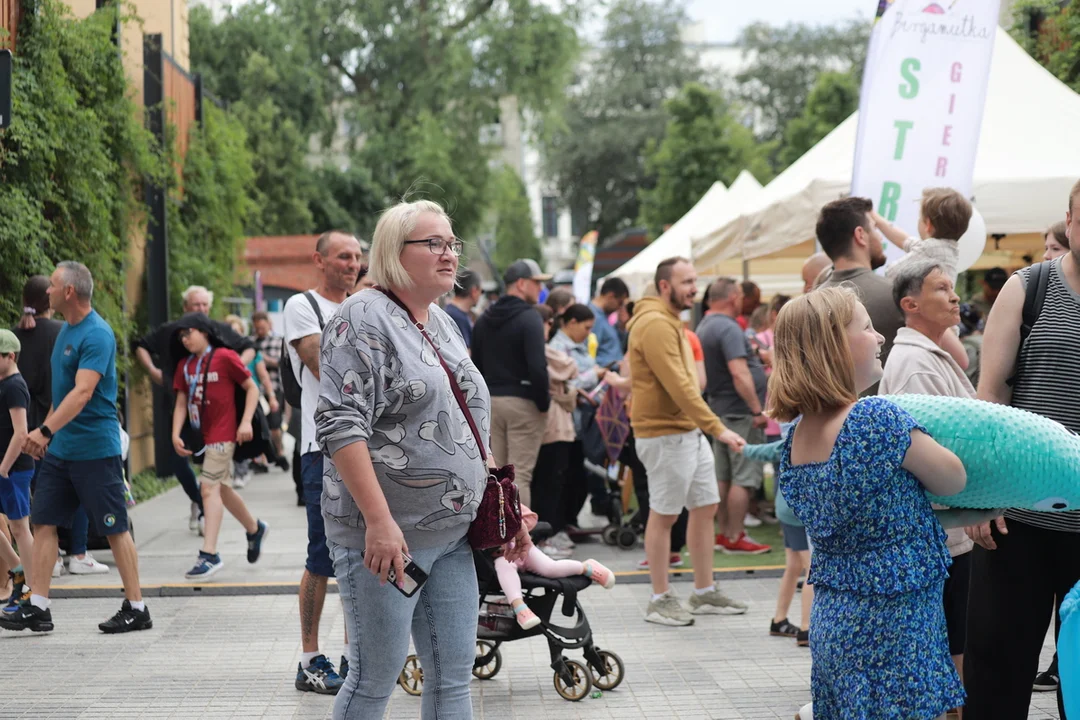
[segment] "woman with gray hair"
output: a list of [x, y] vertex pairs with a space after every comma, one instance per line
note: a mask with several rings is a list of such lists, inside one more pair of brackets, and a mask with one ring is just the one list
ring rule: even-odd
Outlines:
[[[885, 364], [879, 394], [914, 394], [974, 398], [975, 390], [966, 374], [950, 353], [941, 346], [942, 340], [961, 320], [960, 302], [946, 269], [935, 262], [926, 260], [898, 266], [892, 279], [894, 299], [905, 318], [905, 326], [897, 331], [893, 348]], [[953, 560], [944, 588], [943, 596], [950, 654], [962, 680], [971, 550], [974, 544], [961, 527], [948, 529], [947, 545]]]
[[[471, 360], [458, 327], [434, 302], [454, 288], [462, 246], [444, 210], [436, 202], [402, 202], [381, 215], [374, 233], [369, 270], [378, 287], [352, 295], [327, 322], [322, 339], [320, 396], [315, 417], [318, 441], [328, 461], [323, 480], [322, 509], [351, 644], [348, 652], [351, 671], [337, 697], [333, 716], [336, 720], [381, 718], [408, 653], [410, 630], [425, 677], [421, 716], [428, 720], [471, 719], [470, 683], [478, 615], [478, 586], [467, 534], [486, 486], [491, 401], [485, 382]], [[531, 545], [525, 531], [503, 549], [509, 561], [525, 555]]]

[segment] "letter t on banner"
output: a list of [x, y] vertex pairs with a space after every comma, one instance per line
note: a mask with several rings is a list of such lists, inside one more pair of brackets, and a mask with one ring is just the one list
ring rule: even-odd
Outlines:
[[[874, 199], [880, 213], [907, 233], [916, 234], [921, 194], [925, 188], [948, 186], [971, 198], [973, 189], [973, 175], [999, 12], [999, 0], [882, 0], [874, 22], [862, 84], [851, 194]], [[887, 251], [891, 260], [903, 254], [901, 250], [890, 246]]]

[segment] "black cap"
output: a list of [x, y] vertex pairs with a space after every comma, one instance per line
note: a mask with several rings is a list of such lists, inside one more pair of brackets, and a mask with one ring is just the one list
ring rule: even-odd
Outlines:
[[542, 282], [552, 279], [553, 275], [543, 273], [540, 267], [536, 261], [531, 259], [519, 259], [512, 263], [507, 269], [504, 274], [504, 281], [505, 285], [509, 286], [521, 279], [530, 279]]
[[996, 267], [987, 270], [984, 276], [984, 280], [988, 286], [999, 291], [1008, 280], [1008, 273], [1002, 268]]

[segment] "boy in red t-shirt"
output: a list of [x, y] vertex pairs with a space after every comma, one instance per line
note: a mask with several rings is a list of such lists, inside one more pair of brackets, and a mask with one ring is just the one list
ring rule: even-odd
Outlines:
[[[251, 514], [242, 498], [229, 484], [236, 445], [253, 440], [252, 422], [260, 392], [235, 351], [211, 345], [209, 321], [203, 316], [189, 315], [184, 318], [177, 333], [184, 347], [191, 354], [179, 363], [173, 379], [176, 401], [173, 417], [173, 445], [180, 457], [190, 457], [194, 452], [186, 447], [181, 434], [186, 419], [193, 429], [200, 432], [204, 443], [201, 485], [205, 519], [204, 543], [196, 565], [184, 575], [188, 579], [204, 579], [218, 572], [224, 566], [216, 545], [223, 517], [223, 506], [243, 525], [247, 534], [249, 564], [257, 561], [269, 526]], [[240, 385], [247, 393], [242, 417], [238, 421], [234, 390]]]

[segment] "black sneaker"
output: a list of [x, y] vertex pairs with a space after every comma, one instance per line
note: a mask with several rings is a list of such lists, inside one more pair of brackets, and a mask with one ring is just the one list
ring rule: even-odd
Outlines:
[[305, 668], [298, 664], [295, 686], [298, 690], [330, 695], [336, 695], [344, 683], [342, 677], [335, 672], [331, 662], [323, 655], [319, 655], [314, 659], [309, 667]]
[[99, 628], [102, 632], [107, 634], [124, 633], [134, 631], [151, 629], [153, 625], [148, 609], [140, 610], [133, 609], [129, 601], [125, 599], [120, 610], [109, 620], [99, 624]]
[[28, 600], [19, 605], [15, 611], [10, 613], [0, 613], [0, 628], [13, 631], [20, 631], [28, 629], [34, 632], [51, 632], [54, 628], [50, 609], [43, 610], [33, 605]]
[[262, 463], [252, 462], [251, 465], [251, 469], [254, 474], [265, 474], [269, 472], [268, 466]]
[[1046, 671], [1039, 673], [1036, 677], [1033, 684], [1033, 691], [1038, 692], [1056, 692], [1060, 684], [1060, 679], [1056, 672], [1052, 672], [1055, 668], [1051, 668]]
[[342, 680], [348, 679], [347, 678], [349, 670], [349, 664], [347, 659], [345, 656], [341, 656], [339, 664], [338, 673]]
[[254, 563], [258, 560], [261, 553], [261, 546], [268, 532], [268, 524], [260, 520], [257, 522], [258, 528], [256, 532], [252, 534], [247, 534], [247, 562]]
[[771, 636], [784, 637], [796, 637], [799, 632], [799, 628], [790, 623], [788, 619], [786, 618], [779, 622], [771, 621], [769, 635]]
[[283, 457], [278, 457], [275, 461], [275, 465], [284, 471], [289, 471], [290, 467], [289, 463], [287, 459]]
[[809, 647], [810, 643], [809, 634], [809, 630], [799, 630], [796, 637], [797, 642], [797, 646], [804, 647]]

